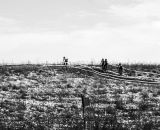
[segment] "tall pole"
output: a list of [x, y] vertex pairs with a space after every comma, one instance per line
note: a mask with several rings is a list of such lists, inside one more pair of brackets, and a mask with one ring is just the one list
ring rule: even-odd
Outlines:
[[84, 99], [84, 95], [81, 94], [82, 103], [83, 111], [83, 116], [84, 126], [84, 130], [86, 129], [86, 125], [85, 116], [85, 106]]
[[83, 114], [84, 126], [84, 130], [86, 129], [86, 125], [85, 116], [84, 112], [85, 114], [85, 108], [83, 106]]

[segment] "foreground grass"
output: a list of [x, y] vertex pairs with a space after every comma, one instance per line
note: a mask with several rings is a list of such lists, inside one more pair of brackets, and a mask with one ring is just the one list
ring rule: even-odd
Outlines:
[[92, 75], [92, 77], [88, 77], [87, 74], [76, 70], [61, 68], [51, 68], [55, 70], [53, 71], [47, 68], [42, 68], [39, 66], [21, 66], [17, 67], [7, 67], [1, 68], [0, 97], [0, 125], [1, 129], [47, 129], [45, 130], [58, 128], [65, 129], [82, 130], [84, 126], [83, 110], [82, 107], [81, 94], [82, 94], [90, 98], [90, 105], [85, 107], [85, 114], [86, 128], [98, 130], [98, 129], [105, 130], [142, 130], [160, 129], [160, 90], [159, 86], [146, 85], [135, 83], [130, 83], [122, 81], [111, 80], [102, 78]]

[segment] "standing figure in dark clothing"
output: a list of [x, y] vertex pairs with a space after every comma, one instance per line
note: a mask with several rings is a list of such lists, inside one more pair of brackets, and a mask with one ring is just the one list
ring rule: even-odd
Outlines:
[[63, 57], [63, 65], [65, 65], [65, 59], [67, 58]]
[[101, 69], [104, 70], [104, 59], [102, 59], [101, 62]]
[[122, 75], [123, 71], [123, 68], [120, 62], [118, 66], [118, 71], [119, 75]]
[[104, 71], [106, 71], [108, 67], [108, 64], [107, 59], [105, 59], [104, 64]]

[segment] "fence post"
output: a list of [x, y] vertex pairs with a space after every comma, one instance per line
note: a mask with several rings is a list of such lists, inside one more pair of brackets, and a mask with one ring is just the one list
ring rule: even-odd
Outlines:
[[83, 121], [84, 125], [84, 130], [85, 130], [86, 126], [85, 115], [85, 108], [84, 97], [85, 96], [81, 95], [82, 102], [83, 114], [83, 119], [84, 123]]

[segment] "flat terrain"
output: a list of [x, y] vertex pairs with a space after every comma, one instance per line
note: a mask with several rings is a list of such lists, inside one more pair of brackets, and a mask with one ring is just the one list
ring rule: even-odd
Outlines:
[[[63, 66], [57, 67], [50, 67], [38, 65], [21, 65], [19, 66], [1, 66], [0, 71], [0, 129], [24, 129], [28, 130], [32, 129], [41, 130], [57, 129], [72, 130], [82, 130], [84, 127], [84, 120], [85, 122], [85, 126], [87, 130], [156, 130], [160, 129], [160, 84], [149, 84], [119, 80], [102, 77], [93, 73], [88, 73], [79, 69], [69, 67], [67, 68]], [[84, 99], [89, 99], [85, 105], [85, 109], [82, 108], [82, 96], [87, 97]], [[155, 77], [152, 73], [149, 78], [154, 80], [159, 81], [159, 77]], [[139, 72], [139, 76], [148, 79], [145, 74]]]

